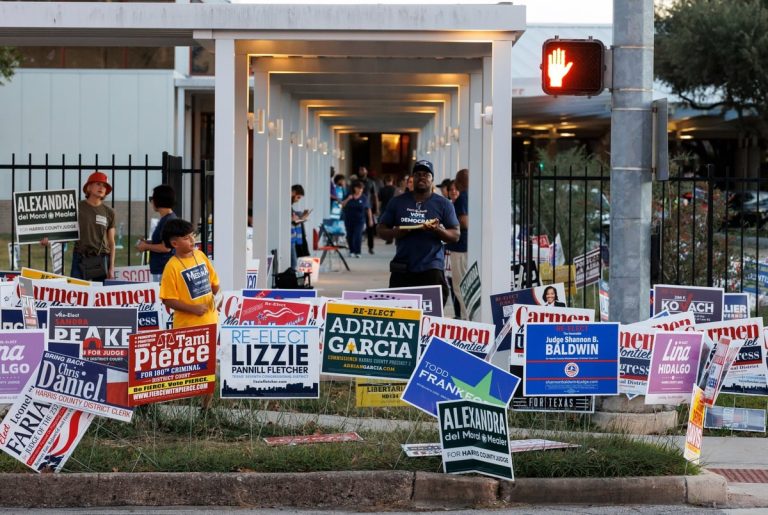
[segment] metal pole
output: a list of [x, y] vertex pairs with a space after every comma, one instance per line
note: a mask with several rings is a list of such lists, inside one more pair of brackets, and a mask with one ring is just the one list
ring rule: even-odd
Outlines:
[[611, 199], [610, 260], [610, 320], [625, 323], [636, 322], [647, 318], [650, 283], [650, 239], [652, 188], [651, 176], [652, 126], [653, 30], [654, 15], [653, 0], [614, 0], [613, 27], [613, 76], [611, 130], [611, 178], [610, 183]]

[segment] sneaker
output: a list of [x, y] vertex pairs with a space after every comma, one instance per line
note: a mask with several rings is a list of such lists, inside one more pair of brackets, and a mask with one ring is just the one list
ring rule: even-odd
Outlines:
[[354, 256], [357, 258], [361, 258], [361, 253], [360, 255], [359, 253]]
[[373, 249], [369, 249], [369, 253], [370, 255], [374, 255], [375, 254]]

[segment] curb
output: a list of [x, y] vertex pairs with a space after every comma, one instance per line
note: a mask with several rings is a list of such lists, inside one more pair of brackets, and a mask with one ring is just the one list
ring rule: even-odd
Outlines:
[[726, 478], [704, 471], [700, 476], [676, 476], [613, 478], [523, 478], [510, 482], [481, 477], [405, 471], [342, 471], [303, 473], [195, 473], [1, 474], [0, 506], [20, 508], [51, 508], [129, 506], [231, 506], [255, 508], [353, 508], [359, 510], [448, 509], [498, 507], [520, 504], [679, 504], [724, 505], [727, 500]]

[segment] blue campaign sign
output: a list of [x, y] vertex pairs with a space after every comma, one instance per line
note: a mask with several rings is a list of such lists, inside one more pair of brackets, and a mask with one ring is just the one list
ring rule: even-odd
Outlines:
[[618, 395], [619, 355], [619, 323], [554, 324], [550, 323], [528, 323], [526, 327], [526, 350], [524, 376], [524, 396], [601, 395]]
[[464, 399], [483, 402], [506, 407], [521, 379], [487, 362], [436, 337], [432, 338], [414, 371], [402, 395], [402, 400], [437, 418], [437, 403], [441, 401]]

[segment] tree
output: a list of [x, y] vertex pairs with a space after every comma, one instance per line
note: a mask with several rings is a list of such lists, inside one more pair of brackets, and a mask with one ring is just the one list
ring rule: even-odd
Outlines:
[[9, 80], [14, 74], [14, 69], [20, 65], [21, 61], [21, 55], [15, 48], [9, 47], [0, 47], [0, 86]]
[[[655, 24], [655, 76], [670, 86], [672, 91], [696, 109], [712, 109], [735, 110], [742, 121], [745, 131], [765, 136], [768, 132], [768, 0], [678, 0], [667, 7], [657, 10]], [[748, 121], [746, 115], [752, 116]]]

